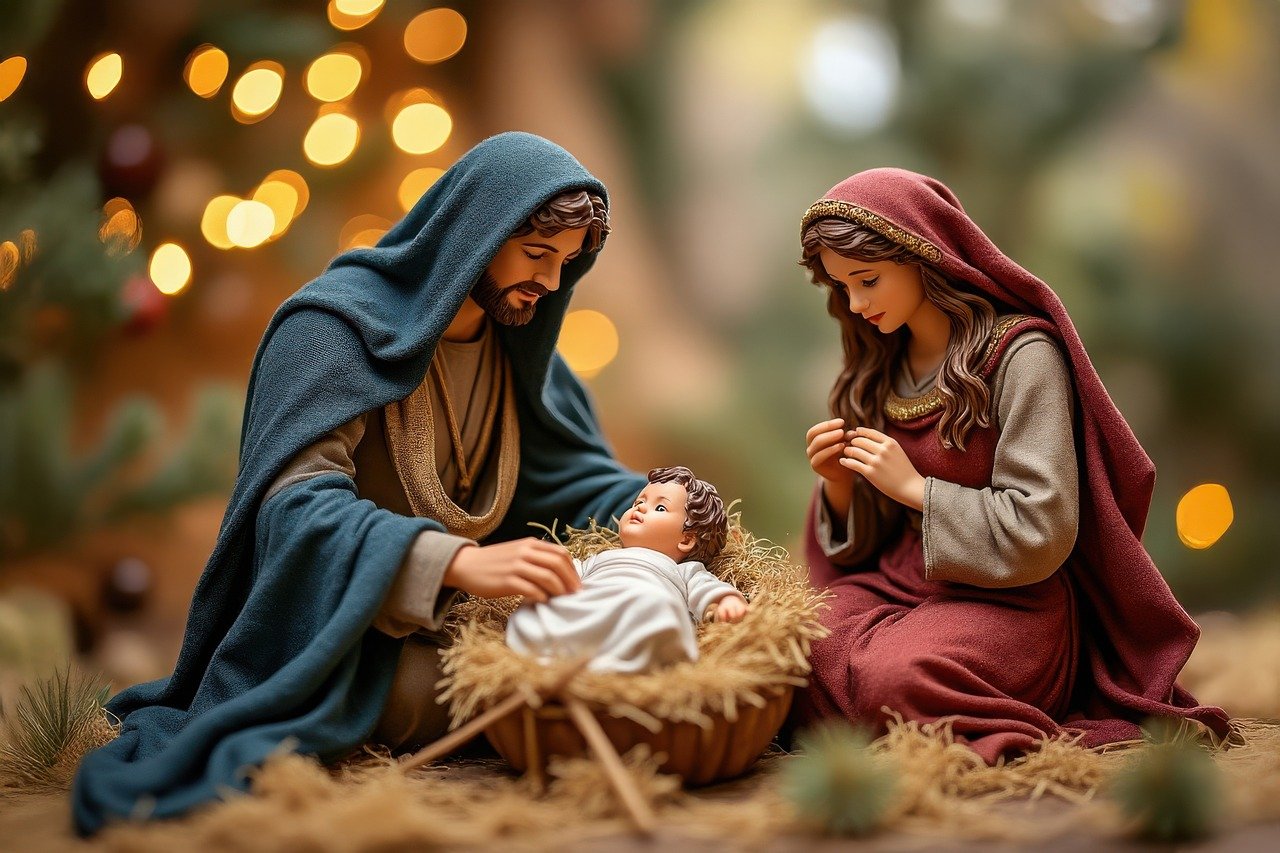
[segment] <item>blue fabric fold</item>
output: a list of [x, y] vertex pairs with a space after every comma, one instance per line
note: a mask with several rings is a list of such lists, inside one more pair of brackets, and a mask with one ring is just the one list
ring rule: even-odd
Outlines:
[[[331, 760], [356, 747], [371, 733], [382, 711], [403, 643], [370, 627], [413, 540], [423, 531], [445, 529], [435, 519], [402, 517], [359, 498], [352, 479], [330, 473], [289, 486], [262, 504], [266, 489], [290, 460], [317, 439], [361, 414], [403, 398], [421, 383], [440, 337], [505, 239], [541, 205], [566, 190], [585, 189], [607, 198], [604, 187], [561, 147], [531, 134], [507, 133], [485, 140], [460, 159], [374, 247], [347, 252], [282, 304], [270, 322], [253, 361], [242, 430], [239, 474], [215, 546], [193, 596], [183, 643], [173, 676], [122, 691], [107, 706], [123, 722], [119, 737], [84, 757], [73, 784], [73, 819], [80, 834], [91, 835], [113, 819], [172, 817], [250, 785], [250, 772], [276, 750], [289, 749]], [[541, 298], [535, 319], [524, 327], [501, 327], [498, 334], [513, 366], [521, 428], [521, 470], [512, 506], [492, 541], [530, 535], [529, 524], [604, 522], [623, 511], [645, 481], [619, 464], [603, 437], [588, 394], [554, 349], [573, 288], [595, 260], [585, 252], [565, 266], [559, 291]]]

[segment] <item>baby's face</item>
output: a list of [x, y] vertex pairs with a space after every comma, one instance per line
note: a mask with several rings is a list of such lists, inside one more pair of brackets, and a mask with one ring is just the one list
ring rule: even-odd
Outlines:
[[682, 541], [691, 540], [693, 536], [685, 534], [687, 490], [677, 482], [662, 483], [649, 483], [636, 498], [631, 508], [624, 512], [619, 521], [619, 534], [624, 547], [646, 547], [666, 554], [677, 561], [683, 559], [687, 552], [680, 548]]

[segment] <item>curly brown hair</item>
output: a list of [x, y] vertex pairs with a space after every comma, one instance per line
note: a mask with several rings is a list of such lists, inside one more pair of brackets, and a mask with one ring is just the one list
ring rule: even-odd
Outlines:
[[718, 555], [725, 545], [728, 533], [728, 522], [723, 502], [714, 486], [707, 482], [696, 478], [689, 468], [681, 466], [654, 468], [648, 474], [648, 482], [656, 484], [675, 482], [684, 487], [687, 493], [685, 531], [694, 531], [696, 543], [694, 549], [688, 554], [687, 559], [708, 563]]
[[512, 233], [513, 237], [523, 236], [536, 231], [542, 236], [551, 236], [564, 230], [587, 227], [582, 251], [597, 252], [610, 232], [608, 209], [602, 197], [583, 190], [571, 190], [557, 195], [537, 209], [526, 221]]
[[919, 266], [925, 296], [949, 318], [951, 338], [936, 384], [944, 403], [937, 430], [942, 446], [962, 449], [972, 428], [989, 426], [990, 389], [978, 373], [998, 312], [992, 302], [952, 280], [922, 258], [864, 226], [838, 218], [822, 218], [815, 220], [802, 234], [802, 265], [810, 271], [814, 284], [828, 288], [828, 313], [840, 323], [845, 364], [831, 391], [828, 403], [833, 416], [843, 418], [849, 428], [860, 425], [884, 429], [883, 407], [890, 391], [892, 374], [903, 355], [908, 332], [905, 328], [885, 338], [849, 312], [846, 296], [832, 282], [822, 264], [819, 251], [825, 246], [845, 257], [874, 262], [887, 260]]

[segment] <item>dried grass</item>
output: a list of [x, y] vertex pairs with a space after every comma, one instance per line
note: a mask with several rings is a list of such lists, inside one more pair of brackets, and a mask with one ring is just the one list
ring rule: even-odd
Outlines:
[[[810, 643], [826, 634], [817, 617], [824, 595], [811, 589], [802, 569], [791, 562], [785, 550], [744, 530], [735, 514], [725, 550], [708, 567], [714, 574], [738, 587], [753, 605], [740, 623], [707, 623], [699, 626], [699, 660], [640, 675], [582, 672], [571, 685], [574, 694], [618, 717], [628, 717], [654, 730], [664, 720], [710, 726], [716, 713], [733, 722], [742, 705], [765, 706], [767, 696], [788, 685], [803, 686]], [[537, 666], [507, 647], [504, 640], [505, 621], [517, 605], [515, 598], [492, 600], [472, 599], [455, 608], [449, 624], [457, 639], [442, 657], [451, 716], [456, 725], [515, 692], [528, 694], [554, 680], [556, 669]], [[587, 530], [566, 529], [562, 543], [579, 559], [618, 545], [617, 533], [593, 524]]]
[[67, 667], [20, 689], [19, 698], [12, 709], [0, 709], [3, 723], [3, 741], [0, 745], [0, 790], [60, 791], [68, 789], [80, 760], [86, 752], [111, 740], [117, 733], [103, 709], [107, 688], [96, 679]]
[[1232, 716], [1280, 719], [1280, 611], [1273, 608], [1242, 616], [1223, 612], [1206, 614], [1198, 618], [1204, 632], [1181, 675], [1181, 680], [1201, 702], [1222, 707]]

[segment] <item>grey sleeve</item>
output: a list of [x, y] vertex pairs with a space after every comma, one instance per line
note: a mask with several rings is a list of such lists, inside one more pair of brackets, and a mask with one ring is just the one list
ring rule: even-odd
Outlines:
[[373, 625], [377, 629], [394, 637], [401, 637], [420, 630], [439, 631], [443, 626], [446, 615], [460, 594], [458, 590], [442, 585], [445, 572], [456, 554], [462, 547], [476, 544], [471, 540], [437, 531], [427, 531], [418, 535], [408, 553]]
[[1047, 578], [1065, 562], [1075, 543], [1079, 516], [1078, 473], [1073, 434], [1073, 395], [1070, 377], [1056, 344], [1043, 333], [1035, 332], [1016, 338], [1006, 354], [993, 383], [993, 405], [1000, 433], [995, 454], [991, 488], [973, 489], [931, 477], [926, 479], [922, 530], [926, 578], [994, 588], [1027, 585]]
[[834, 565], [846, 567], [856, 565], [873, 555], [880, 546], [888, 526], [888, 520], [882, 518], [871, 487], [860, 477], [855, 484], [849, 512], [844, 524], [837, 524], [832, 511], [821, 492], [815, 504], [814, 530], [818, 544]]
[[[439, 630], [445, 615], [459, 594], [457, 590], [442, 587], [443, 576], [457, 551], [465, 545], [476, 544], [470, 540], [437, 531], [425, 531], [417, 536], [406, 555], [381, 610], [374, 620], [374, 627], [392, 636], [401, 637], [422, 629]], [[354, 450], [365, 434], [366, 417], [362, 415], [319, 439], [292, 459], [267, 489], [263, 503], [289, 486], [326, 473], [340, 472], [355, 481]]]
[[739, 592], [735, 587], [712, 574], [703, 563], [696, 561], [687, 561], [677, 565], [685, 579], [688, 592], [687, 607], [695, 621], [702, 621], [707, 609], [728, 595]]

